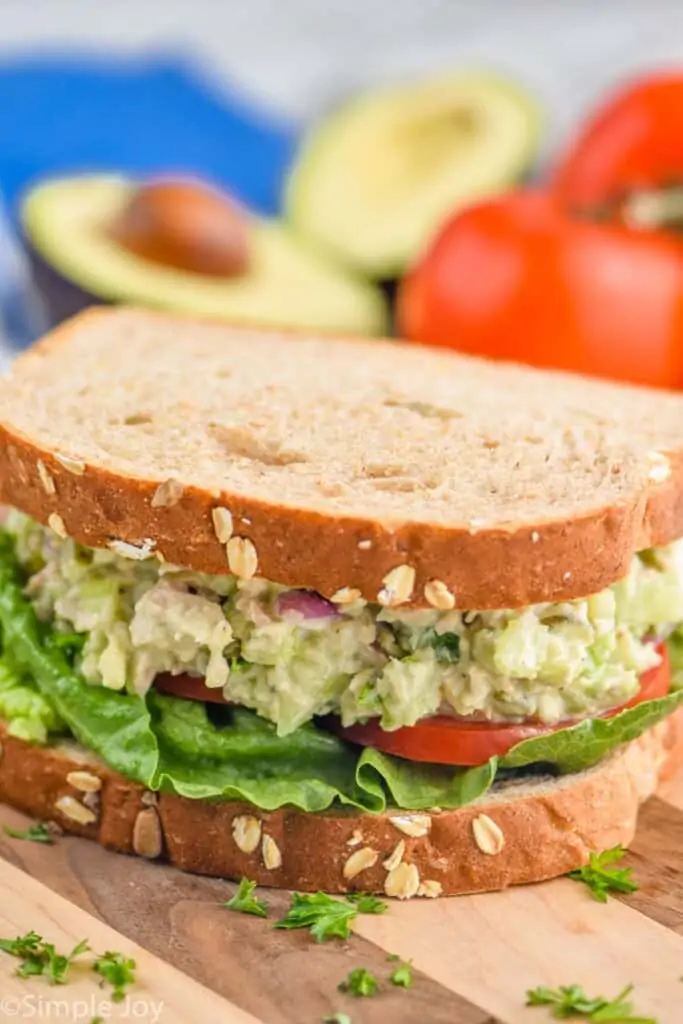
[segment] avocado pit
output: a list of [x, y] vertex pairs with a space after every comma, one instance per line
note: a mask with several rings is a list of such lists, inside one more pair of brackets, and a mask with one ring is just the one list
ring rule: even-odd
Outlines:
[[235, 277], [246, 273], [249, 268], [249, 217], [227, 194], [198, 181], [169, 179], [149, 182], [139, 186], [108, 228], [108, 235], [126, 250], [150, 262], [208, 276]]

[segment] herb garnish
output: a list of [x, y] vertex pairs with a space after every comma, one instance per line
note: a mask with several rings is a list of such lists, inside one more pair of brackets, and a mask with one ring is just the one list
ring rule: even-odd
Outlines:
[[[54, 945], [47, 942], [33, 930], [26, 934], [12, 939], [0, 939], [0, 950], [22, 960], [16, 972], [22, 979], [42, 975], [52, 984], [66, 984], [69, 971], [74, 959], [92, 950], [87, 940], [80, 941], [68, 955], [57, 953]], [[114, 989], [112, 1000], [116, 1002], [124, 1001], [126, 987], [135, 981], [136, 962], [119, 952], [108, 951], [96, 957], [92, 967], [102, 978], [101, 984], [108, 982]]]
[[4, 826], [3, 830], [6, 835], [13, 838], [25, 840], [38, 843], [51, 844], [54, 842], [53, 835], [47, 825], [43, 823], [34, 823], [27, 830], [14, 829], [6, 825]]
[[268, 915], [268, 904], [263, 900], [258, 898], [253, 894], [256, 887], [256, 882], [243, 877], [236, 892], [228, 901], [220, 905], [226, 908], [266, 919]]
[[346, 979], [338, 985], [339, 990], [350, 994], [356, 997], [367, 997], [375, 995], [378, 989], [378, 982], [374, 975], [365, 968], [357, 968], [350, 971]]
[[379, 913], [387, 909], [387, 905], [377, 898], [363, 894], [356, 894], [359, 898], [354, 902], [349, 899], [337, 899], [320, 892], [313, 894], [293, 893], [290, 907], [286, 916], [275, 924], [276, 928], [290, 929], [309, 928], [316, 941], [321, 942], [333, 937], [345, 939], [350, 938], [350, 926], [358, 913]]
[[360, 892], [346, 894], [346, 900], [355, 904], [359, 913], [366, 914], [380, 914], [388, 910], [388, 904], [371, 894]]
[[409, 963], [403, 963], [391, 974], [389, 979], [391, 984], [408, 989], [413, 986], [413, 978], [411, 966]]
[[102, 977], [101, 985], [108, 983], [113, 987], [112, 1001], [116, 1003], [124, 1001], [127, 986], [135, 982], [136, 961], [119, 952], [108, 951], [97, 957], [93, 965], [93, 970]]
[[71, 964], [76, 957], [90, 949], [88, 942], [83, 940], [67, 955], [57, 953], [54, 945], [47, 942], [33, 930], [23, 936], [19, 936], [14, 939], [0, 939], [0, 949], [22, 961], [16, 972], [19, 977], [45, 976], [51, 984], [65, 984]]
[[352, 1024], [350, 1016], [343, 1012], [338, 1012], [331, 1015], [325, 1016], [322, 1020], [322, 1024]]
[[575, 880], [584, 882], [589, 888], [593, 898], [601, 902], [607, 902], [609, 891], [628, 893], [638, 890], [639, 886], [632, 876], [632, 868], [617, 868], [613, 866], [625, 856], [626, 851], [619, 845], [602, 852], [590, 854], [588, 864], [570, 872], [568, 877]]
[[612, 1001], [600, 996], [593, 998], [588, 997], [579, 985], [571, 985], [553, 989], [542, 987], [527, 991], [527, 1006], [553, 1006], [552, 1016], [559, 1020], [579, 1016], [592, 1024], [647, 1024], [657, 1024], [655, 1018], [632, 1015], [632, 1003], [628, 998], [633, 990], [633, 985], [628, 985]]

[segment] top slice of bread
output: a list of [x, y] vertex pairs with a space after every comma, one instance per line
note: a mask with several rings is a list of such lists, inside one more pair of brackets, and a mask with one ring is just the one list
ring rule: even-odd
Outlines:
[[[16, 362], [10, 375], [0, 382], [0, 499], [45, 522], [56, 512], [69, 535], [92, 547], [120, 540], [138, 545], [149, 539], [168, 561], [215, 574], [228, 571], [225, 545], [216, 536], [211, 512], [216, 506], [231, 510], [235, 535], [252, 540], [258, 557], [257, 574], [290, 586], [311, 587], [328, 596], [345, 586], [374, 601], [388, 571], [405, 564], [416, 572], [411, 604], [425, 604], [424, 587], [431, 579], [444, 582], [459, 608], [512, 607], [595, 592], [624, 574], [635, 551], [683, 536], [683, 396], [480, 360], [398, 342], [323, 338], [200, 322], [139, 310], [91, 310], [60, 327]], [[159, 485], [170, 479], [178, 483], [160, 492]]]

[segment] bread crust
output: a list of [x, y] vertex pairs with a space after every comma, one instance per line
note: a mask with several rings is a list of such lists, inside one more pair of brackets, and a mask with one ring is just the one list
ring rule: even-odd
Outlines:
[[[309, 891], [345, 892], [362, 890], [393, 895], [452, 895], [498, 890], [513, 885], [536, 882], [561, 875], [586, 863], [590, 852], [629, 844], [634, 836], [639, 805], [654, 792], [659, 780], [683, 765], [683, 709], [679, 711], [591, 770], [558, 779], [529, 780], [497, 786], [481, 800], [458, 810], [429, 813], [393, 811], [378, 815], [336, 810], [314, 815], [288, 808], [266, 813], [245, 803], [190, 800], [167, 794], [153, 794], [112, 771], [95, 757], [73, 744], [42, 749], [10, 736], [0, 722], [0, 800], [42, 820], [55, 821], [64, 831], [92, 839], [109, 849], [165, 860], [188, 872], [236, 879], [248, 877], [263, 885]], [[384, 864], [400, 843], [406, 844], [396, 860], [416, 867], [422, 889], [416, 890], [415, 872], [391, 873]], [[86, 796], [75, 784], [74, 771], [86, 772], [102, 780], [100, 792]], [[93, 809], [97, 819], [88, 825], [73, 819], [73, 806], [60, 799], [67, 796]], [[349, 858], [367, 850], [356, 862], [368, 865], [350, 878]], [[492, 821], [494, 825], [493, 852], [485, 852], [477, 842], [476, 832], [485, 847]], [[419, 835], [407, 834], [406, 818], [417, 822]]]

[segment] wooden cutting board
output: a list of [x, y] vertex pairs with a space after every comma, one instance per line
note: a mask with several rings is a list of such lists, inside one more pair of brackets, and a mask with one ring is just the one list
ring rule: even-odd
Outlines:
[[[589, 994], [613, 995], [632, 982], [636, 1010], [665, 1024], [683, 1023], [683, 772], [644, 807], [640, 829], [629, 858], [641, 886], [637, 893], [601, 904], [593, 900], [584, 886], [566, 879], [491, 895], [394, 903], [385, 915], [361, 917], [351, 942], [317, 944], [305, 933], [274, 930], [267, 921], [227, 911], [217, 906], [235, 891], [231, 883], [193, 877], [159, 865], [110, 853], [83, 840], [61, 837], [53, 847], [0, 837], [0, 936], [9, 938], [32, 929], [66, 950], [85, 937], [96, 950], [115, 949], [131, 953], [138, 961], [138, 980], [127, 1003], [112, 1008], [86, 969], [76, 972], [73, 984], [55, 989], [38, 978], [23, 982], [14, 975], [15, 960], [0, 954], [0, 1020], [51, 1019], [91, 1021], [95, 1017], [178, 1024], [195, 1020], [228, 1024], [319, 1024], [325, 1015], [344, 1010], [355, 1024], [542, 1024], [552, 1020], [545, 1008], [525, 1008], [525, 990], [538, 985], [581, 984]], [[388, 986], [375, 998], [354, 999], [336, 990], [350, 969], [363, 965], [384, 979], [389, 974], [388, 952], [412, 959], [415, 969], [415, 986], [407, 991]], [[267, 893], [273, 917], [281, 916], [288, 902], [287, 893]], [[27, 819], [11, 810], [0, 807], [0, 823], [23, 827]]]

